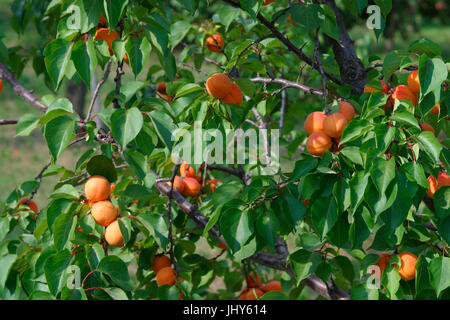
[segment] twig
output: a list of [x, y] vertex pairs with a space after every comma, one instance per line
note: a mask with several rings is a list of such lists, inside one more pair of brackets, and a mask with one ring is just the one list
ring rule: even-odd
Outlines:
[[185, 67], [193, 70], [206, 76], [208, 76], [208, 73], [205, 72], [197, 68], [196, 68], [193, 66], [186, 63], [185, 63], [178, 58], [176, 58], [176, 61], [183, 65]]
[[284, 89], [289, 88], [295, 88], [314, 95], [320, 96], [324, 97], [324, 93], [320, 90], [295, 82], [289, 81], [285, 79], [278, 78], [272, 79], [271, 78], [255, 77], [256, 78], [251, 78], [250, 81], [260, 83], [269, 83], [282, 85]]
[[175, 270], [176, 276], [178, 276], [178, 266], [177, 266], [174, 254], [174, 249], [173, 228], [173, 224], [171, 210], [172, 194], [173, 192], [174, 182], [178, 169], [179, 171], [180, 164], [176, 164], [174, 168], [172, 170], [172, 174], [170, 182], [170, 190], [168, 193], [168, 200], [167, 204], [168, 208], [167, 214], [168, 220], [168, 235], [170, 243], [169, 253], [171, 261], [173, 265]]
[[321, 75], [323, 92], [324, 93], [322, 96], [324, 100], [326, 110], [327, 114], [330, 113], [330, 108], [328, 102], [327, 91], [327, 87], [325, 75], [319, 56], [319, 52], [318, 51], [320, 42], [319, 39], [319, 35], [320, 27], [318, 27], [316, 31], [316, 34], [315, 39], [316, 43], [314, 53], [314, 59], [316, 60], [319, 71]]
[[115, 110], [120, 108], [120, 105], [117, 97], [120, 93], [121, 83], [121, 77], [124, 73], [123, 69], [122, 69], [124, 61], [123, 60], [119, 63], [118, 64], [116, 74], [116, 76], [114, 80], [116, 83], [115, 93], [116, 97], [113, 100]]
[[0, 64], [0, 76], [1, 78], [6, 80], [13, 88], [17, 96], [21, 97], [33, 106], [45, 112], [47, 109], [47, 107], [38, 101], [40, 100], [35, 96], [34, 96], [32, 92], [24, 88], [16, 79], [13, 74], [10, 73], [4, 65]]
[[16, 123], [18, 123], [18, 119], [0, 119], [0, 125], [18, 124]]
[[284, 121], [286, 109], [287, 94], [285, 90], [284, 89], [281, 93], [281, 103], [280, 114], [279, 127], [280, 135], [281, 137], [281, 133], [284, 126]]
[[89, 121], [92, 113], [93, 108], [99, 93], [99, 90], [103, 84], [104, 84], [110, 73], [111, 66], [112, 62], [112, 60], [109, 60], [107, 65], [105, 73], [103, 77], [99, 83], [98, 83], [93, 95], [88, 111], [85, 121]]

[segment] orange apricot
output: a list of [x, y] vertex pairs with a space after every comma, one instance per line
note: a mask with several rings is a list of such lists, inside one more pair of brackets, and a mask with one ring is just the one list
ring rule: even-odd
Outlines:
[[225, 99], [232, 89], [232, 83], [228, 76], [222, 73], [217, 73], [213, 75], [206, 81], [206, 88], [208, 93], [212, 96], [219, 99]]
[[172, 266], [171, 265], [171, 262], [169, 258], [165, 255], [162, 254], [156, 255], [153, 261], [152, 266], [152, 270], [156, 273], [163, 268]]
[[175, 280], [176, 276], [175, 271], [172, 267], [168, 266], [161, 269], [156, 273], [156, 281], [159, 287], [160, 286], [167, 285], [172, 286], [175, 282]]
[[228, 249], [228, 246], [225, 244], [221, 242], [222, 243], [219, 243], [218, 247], [225, 250]]
[[213, 52], [219, 52], [223, 49], [224, 45], [224, 41], [222, 37], [220, 35], [216, 34], [215, 34], [211, 36], [209, 36], [206, 40], [206, 45], [209, 50]]
[[429, 186], [427, 193], [429, 197], [433, 198], [434, 194], [438, 188], [438, 184], [434, 176], [430, 175], [427, 179]]
[[326, 117], [326, 116], [323, 112], [317, 111], [309, 114], [306, 119], [304, 125], [305, 130], [308, 134], [312, 134], [314, 132], [323, 130], [323, 122]]
[[248, 288], [244, 288], [241, 292], [239, 300], [247, 300], [247, 294], [249, 290]]
[[430, 114], [431, 113], [436, 115], [439, 114], [440, 106], [439, 102], [438, 104], [437, 104], [430, 110]]
[[196, 196], [200, 193], [201, 189], [201, 185], [200, 184], [195, 178], [188, 177], [183, 179], [184, 184], [184, 188], [182, 194], [182, 195], [187, 196], [195, 197]]
[[118, 215], [118, 211], [116, 207], [112, 204], [112, 202], [105, 200], [107, 201], [101, 201], [95, 202], [92, 206], [91, 210], [91, 214], [95, 222], [100, 225], [105, 226], [105, 227], [112, 223], [116, 219]]
[[261, 290], [265, 292], [276, 291], [282, 292], [282, 290], [281, 283], [278, 281], [272, 281], [261, 285]]
[[400, 268], [396, 265], [393, 266], [400, 270], [399, 271], [399, 273], [401, 278], [406, 281], [411, 280], [415, 278], [415, 267], [418, 259], [416, 255], [412, 253], [408, 252], [404, 252], [399, 254], [399, 256], [401, 260], [401, 266]]
[[421, 123], [422, 130], [425, 131], [429, 131], [433, 133], [435, 136], [436, 132], [435, 134], [435, 129], [430, 125], [425, 123]]
[[107, 28], [101, 28], [97, 29], [94, 39], [97, 40], [104, 40], [108, 44], [110, 55], [113, 55], [112, 44], [113, 41], [118, 39], [119, 37], [118, 33], [114, 30], [111, 31]]
[[379, 258], [380, 257], [376, 264], [379, 267], [380, 271], [380, 275], [382, 274], [384, 270], [388, 267], [388, 263], [391, 257], [391, 255], [384, 253], [380, 254], [379, 253]]
[[352, 105], [349, 103], [345, 101], [340, 101], [339, 104], [339, 112], [343, 114], [349, 123], [352, 119], [353, 119], [355, 115], [355, 111]]
[[260, 286], [261, 284], [261, 279], [260, 275], [257, 275], [255, 281], [255, 277], [253, 272], [250, 272], [246, 279], [248, 287], [251, 288], [255, 288]]
[[109, 245], [111, 245], [117, 247], [121, 247], [124, 245], [124, 241], [119, 225], [118, 220], [115, 220], [115, 221], [108, 225], [105, 230], [105, 238]]
[[98, 24], [105, 25], [105, 26], [107, 25], [107, 21], [103, 14], [104, 13], [100, 13], [100, 16]]
[[[183, 179], [177, 176], [176, 175], [174, 181], [174, 185], [173, 189], [179, 191], [177, 192], [182, 193], [184, 189], [184, 184]], [[171, 186], [171, 181], [167, 182], [168, 185]]]
[[443, 186], [450, 186], [450, 178], [446, 173], [440, 172], [437, 179], [438, 187], [439, 188]]
[[86, 197], [91, 201], [89, 202], [94, 202], [106, 200], [109, 196], [111, 191], [110, 183], [105, 177], [99, 176], [91, 176], [87, 181], [84, 189]]
[[1, 79], [0, 81], [0, 93], [3, 91], [4, 85]]
[[407, 86], [403, 85], [398, 85], [395, 89], [392, 95], [392, 98], [398, 100], [402, 100], [406, 99], [411, 101], [414, 106], [416, 106], [418, 102], [418, 99], [415, 93]]
[[189, 177], [195, 177], [195, 170], [185, 162], [182, 162], [180, 166], [180, 174], [182, 178]]
[[415, 94], [419, 94], [420, 92], [420, 83], [419, 79], [418, 70], [415, 70], [411, 72], [408, 77], [408, 85], [411, 91]]
[[158, 83], [157, 87], [157, 91], [160, 93], [165, 95], [166, 93], [166, 88], [167, 90], [166, 83], [163, 81], [162, 81]]
[[330, 149], [332, 146], [332, 142], [329, 136], [322, 131], [316, 131], [311, 134], [308, 138], [306, 142], [306, 147], [309, 153], [316, 156], [321, 156], [325, 151]]
[[348, 123], [348, 122], [345, 116], [341, 113], [336, 113], [328, 115], [324, 120], [323, 123], [323, 131], [329, 136], [335, 138], [340, 138], [342, 135], [343, 130], [344, 130]]
[[276, 0], [264, 0], [262, 4], [264, 6], [268, 5], [274, 2]]
[[[28, 198], [25, 198], [20, 201], [19, 202], [19, 206], [20, 204], [27, 205], [30, 209], [32, 211], [37, 215], [39, 214], [38, 208], [36, 204], [33, 200], [29, 200]], [[28, 205], [27, 203], [28, 201]]]
[[218, 179], [210, 179], [212, 180], [207, 180], [206, 183], [207, 186], [210, 185], [210, 191], [213, 192], [216, 190], [216, 184], [220, 182]]
[[230, 92], [225, 98], [221, 100], [222, 102], [236, 105], [240, 106], [242, 104], [243, 98], [242, 92], [238, 85], [232, 83], [232, 88]]

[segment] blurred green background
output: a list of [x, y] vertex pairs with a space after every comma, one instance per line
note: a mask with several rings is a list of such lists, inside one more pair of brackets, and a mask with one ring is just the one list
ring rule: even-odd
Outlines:
[[[397, 49], [406, 49], [410, 43], [420, 38], [425, 37], [439, 44], [443, 50], [444, 59], [450, 58], [450, 26], [446, 21], [449, 15], [450, 7], [445, 1], [429, 0], [424, 1], [408, 0], [395, 0], [393, 9], [386, 29], [385, 36], [377, 40], [373, 32], [366, 28], [364, 17], [356, 19], [349, 14], [345, 15], [353, 39], [359, 55], [366, 58], [374, 54], [383, 57], [388, 50]], [[0, 129], [0, 200], [6, 199], [11, 191], [25, 181], [33, 179], [46, 164], [49, 160], [48, 148], [39, 129], [34, 130], [29, 137], [15, 137], [16, 130], [15, 125], [2, 125]], [[39, 45], [38, 34], [34, 24], [29, 24], [25, 33], [18, 36], [10, 24], [12, 15], [11, 6], [14, 0], [0, 0], [0, 35], [8, 48], [20, 45], [25, 49]], [[5, 83], [4, 91], [0, 96], [0, 119], [9, 118], [17, 118], [27, 113], [43, 114], [39, 110], [29, 105], [15, 95], [9, 84]], [[36, 78], [31, 62], [28, 62], [19, 80], [28, 89], [33, 90], [38, 97], [53, 93], [45, 85], [43, 76]], [[70, 169], [74, 169], [75, 163], [84, 150], [82, 146], [76, 145], [65, 151], [58, 163]], [[35, 198], [39, 208], [44, 205], [57, 177], [45, 177], [41, 188]], [[105, 96], [113, 87], [114, 69], [101, 92], [100, 101], [101, 105]], [[67, 85], [65, 82], [57, 93], [58, 97], [66, 97]], [[90, 91], [87, 92], [85, 108], [90, 100]], [[101, 78], [102, 74], [97, 67], [97, 79]]]

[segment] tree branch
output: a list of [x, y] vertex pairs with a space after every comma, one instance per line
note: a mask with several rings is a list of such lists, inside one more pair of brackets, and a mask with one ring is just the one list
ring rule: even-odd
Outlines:
[[103, 77], [99, 83], [97, 85], [93, 94], [93, 96], [90, 105], [88, 109], [87, 115], [85, 119], [85, 121], [89, 121], [90, 118], [92, 113], [93, 108], [99, 93], [99, 90], [103, 84], [104, 84], [110, 73], [111, 66], [112, 62], [112, 60], [109, 60], [107, 65], [105, 73]]
[[283, 86], [285, 87], [283, 88], [294, 88], [299, 89], [307, 93], [323, 97], [324, 95], [323, 91], [313, 88], [307, 86], [296, 82], [289, 81], [284, 79], [278, 78], [270, 79], [272, 78], [254, 77], [256, 78], [251, 78], [250, 81], [260, 83], [266, 83], [279, 84]]
[[18, 124], [16, 123], [18, 123], [18, 119], [0, 119], [0, 125]]

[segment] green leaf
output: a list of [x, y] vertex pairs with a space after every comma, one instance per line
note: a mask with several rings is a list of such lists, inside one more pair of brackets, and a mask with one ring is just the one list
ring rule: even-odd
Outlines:
[[342, 149], [340, 153], [354, 163], [362, 166], [363, 164], [363, 162], [360, 151], [360, 148], [355, 146], [348, 146], [343, 149]]
[[143, 123], [143, 117], [139, 109], [134, 107], [127, 110], [123, 108], [118, 109], [112, 114], [111, 119], [111, 128], [113, 136], [124, 149], [128, 144], [128, 143], [135, 139], [139, 133], [142, 127]]
[[176, 98], [186, 95], [193, 92], [200, 91], [203, 89], [197, 84], [186, 84], [177, 90], [175, 99]]
[[17, 255], [15, 254], [8, 254], [0, 258], [0, 288], [5, 288], [5, 283], [6, 281], [11, 268], [17, 257]]
[[446, 80], [448, 73], [447, 67], [441, 58], [426, 59], [425, 55], [421, 57], [419, 64], [419, 68], [420, 92], [420, 100], [422, 100], [428, 93], [433, 92], [440, 87], [442, 83]]
[[129, 58], [130, 65], [136, 78], [139, 75], [147, 61], [148, 61], [151, 50], [151, 46], [146, 37], [140, 37], [130, 36], [127, 40], [125, 44], [125, 48]]
[[379, 193], [380, 194], [384, 194], [387, 188], [390, 183], [395, 177], [395, 159], [393, 158], [387, 161], [380, 158], [376, 158], [373, 163], [370, 171], [370, 175]]
[[72, 259], [72, 256], [69, 250], [65, 249], [54, 254], [49, 257], [46, 261], [44, 267], [45, 276], [49, 288], [51, 292], [55, 297], [65, 284], [65, 279], [68, 275], [64, 275], [64, 272], [69, 265]]
[[62, 116], [54, 119], [47, 123], [44, 128], [44, 136], [51, 154], [53, 162], [55, 162], [67, 147], [75, 136], [75, 129], [76, 123], [71, 117], [67, 116]]
[[354, 140], [361, 136], [372, 128], [371, 124], [369, 121], [361, 119], [362, 120], [352, 120], [346, 127], [343, 132], [342, 138], [339, 144], [341, 145], [343, 144]]
[[117, 175], [115, 167], [111, 159], [110, 159], [104, 155], [96, 155], [90, 159], [86, 166], [86, 169], [90, 176], [94, 176], [97, 175], [105, 177], [111, 183], [117, 180]]
[[397, 269], [392, 266], [389, 267], [383, 271], [382, 282], [383, 286], [385, 287], [387, 292], [385, 293], [393, 300], [398, 300], [400, 297], [397, 295], [399, 291], [400, 287], [400, 280], [401, 278]]
[[277, 291], [269, 291], [259, 298], [258, 300], [288, 300], [288, 298], [284, 293]]
[[103, 4], [105, 15], [106, 13], [106, 18], [108, 22], [109, 29], [114, 29], [117, 25], [125, 11], [128, 4], [128, 0], [103, 0]]
[[72, 185], [68, 184], [65, 184], [61, 186], [61, 187], [51, 193], [50, 198], [59, 199], [59, 198], [72, 199], [78, 199], [80, 195], [76, 188]]
[[439, 163], [439, 156], [443, 148], [441, 144], [433, 133], [428, 131], [422, 131], [417, 138], [417, 139], [422, 149], [433, 159], [435, 163]]
[[127, 149], [126, 151], [125, 149], [124, 156], [126, 161], [134, 171], [136, 174], [140, 179], [144, 179], [147, 173], [147, 168], [146, 157], [140, 153], [131, 149]]
[[303, 159], [303, 160], [296, 161], [295, 166], [293, 173], [293, 174], [290, 180], [293, 181], [297, 180], [303, 177], [307, 174], [318, 165], [318, 160], [315, 158], [310, 157], [312, 158]]
[[63, 250], [66, 245], [68, 240], [73, 234], [75, 230], [77, 218], [73, 214], [69, 213], [68, 214], [64, 214], [57, 217], [54, 223], [53, 231], [53, 235], [55, 246], [55, 248], [59, 251]]
[[78, 73], [83, 81], [89, 86], [93, 74], [97, 65], [97, 58], [95, 50], [95, 46], [93, 40], [90, 39], [85, 42], [81, 40], [76, 42], [72, 49], [71, 58]]
[[330, 230], [331, 230], [338, 219], [338, 208], [336, 200], [334, 197], [322, 197], [317, 199], [312, 203], [311, 212], [311, 217], [314, 225], [316, 229], [320, 235], [323, 240]]
[[44, 52], [44, 59], [47, 71], [51, 78], [54, 82], [57, 88], [58, 88], [66, 72], [67, 67], [71, 57], [71, 51], [73, 44], [72, 42], [61, 38], [52, 41], [45, 47]]
[[221, 215], [219, 219], [219, 228], [231, 250], [234, 252], [238, 251], [240, 247], [244, 246], [245, 244], [250, 238], [253, 235], [254, 229], [253, 225], [250, 220], [250, 212], [241, 210], [241, 209], [231, 207], [229, 208], [223, 209]]
[[406, 109], [400, 109], [402, 110], [397, 109], [391, 117], [392, 120], [397, 121], [403, 124], [409, 125], [418, 129], [421, 129], [419, 125], [417, 120], [411, 112], [404, 110]]
[[275, 245], [277, 233], [279, 226], [279, 222], [275, 214], [270, 210], [261, 210], [257, 217], [256, 224], [256, 230], [260, 237], [261, 237], [272, 247], [276, 246]]
[[109, 288], [105, 288], [104, 290], [109, 296], [115, 300], [129, 300], [127, 295], [126, 294], [122, 289], [116, 287], [113, 287]]
[[310, 32], [313, 31], [320, 26], [325, 20], [325, 14], [323, 10], [320, 6], [316, 4], [302, 5], [297, 5], [293, 4], [289, 11], [292, 16], [292, 19], [295, 25], [300, 28], [306, 32]]
[[433, 196], [433, 200], [436, 213], [439, 218], [440, 219], [444, 219], [450, 216], [450, 187], [448, 186], [440, 186]]
[[112, 280], [114, 282], [119, 286], [126, 291], [132, 290], [132, 286], [130, 277], [128, 271], [127, 265], [117, 256], [110, 255], [112, 256], [107, 256], [102, 259], [99, 264], [97, 268], [100, 272], [107, 274]]
[[349, 182], [350, 192], [350, 196], [352, 212], [355, 212], [357, 208], [363, 199], [366, 188], [368, 183], [369, 175], [362, 171], [358, 171], [360, 172], [355, 173], [351, 180]]
[[289, 216], [291, 220], [291, 221], [295, 228], [298, 228], [303, 220], [304, 214], [305, 216], [306, 207], [303, 202], [302, 202], [295, 198], [289, 195], [288, 194], [285, 198], [287, 202], [289, 209]]
[[450, 258], [441, 256], [438, 257], [433, 258], [429, 264], [428, 267], [430, 282], [433, 287], [436, 291], [438, 298], [442, 292], [450, 287]]
[[149, 113], [153, 124], [156, 130], [158, 135], [160, 138], [171, 152], [173, 146], [172, 133], [174, 133], [177, 128], [168, 114], [155, 110]]
[[44, 116], [39, 121], [41, 125], [45, 125], [46, 124], [50, 121], [58, 117], [65, 116], [65, 115], [70, 116], [74, 119], [77, 119], [73, 113], [74, 113], [73, 108], [73, 106], [70, 100], [66, 98], [59, 98], [51, 103], [46, 112]]
[[440, 56], [442, 52], [442, 51], [439, 45], [426, 38], [421, 38], [411, 43], [408, 49], [409, 52], [413, 52], [421, 54], [423, 53], [426, 54], [431, 57], [436, 56]]
[[383, 72], [382, 70], [385, 79], [390, 79], [390, 78], [395, 71], [399, 68], [402, 63], [403, 59], [409, 58], [408, 57], [408, 52], [406, 52], [397, 50], [387, 54], [384, 60], [383, 65]]
[[37, 126], [39, 122], [39, 118], [34, 114], [33, 114], [28, 113], [21, 116], [16, 126], [16, 136], [28, 136]]
[[321, 255], [316, 252], [311, 252], [304, 249], [299, 249], [293, 253], [289, 256], [289, 260], [292, 264], [293, 270], [296, 276], [296, 283], [298, 287], [300, 285], [301, 281], [305, 279], [314, 273], [318, 266], [322, 261]]
[[252, 18], [256, 20], [256, 16], [261, 6], [261, 1], [257, 0], [240, 0], [240, 4], [242, 9], [249, 13]]
[[167, 247], [168, 241], [168, 222], [166, 217], [155, 214], [149, 213], [145, 213], [137, 216], [137, 218], [157, 241], [158, 245], [164, 249]]

